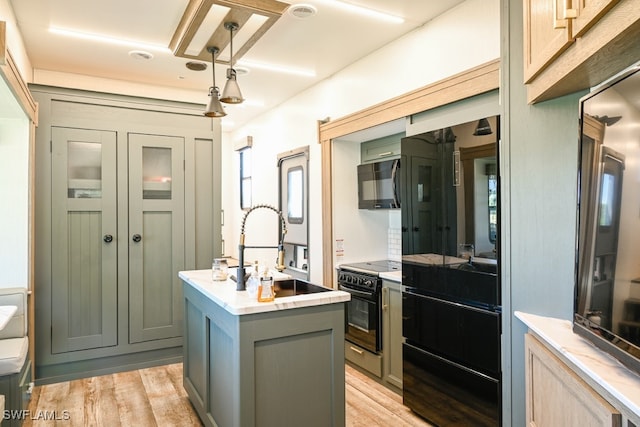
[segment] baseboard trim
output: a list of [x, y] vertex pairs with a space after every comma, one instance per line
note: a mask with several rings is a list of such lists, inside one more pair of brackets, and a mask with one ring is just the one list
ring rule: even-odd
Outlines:
[[60, 364], [43, 366], [41, 365], [36, 367], [36, 374], [35, 385], [42, 385], [116, 373], [152, 367], [162, 365], [182, 362], [183, 350], [181, 346], [171, 348], [144, 352], [85, 360]]

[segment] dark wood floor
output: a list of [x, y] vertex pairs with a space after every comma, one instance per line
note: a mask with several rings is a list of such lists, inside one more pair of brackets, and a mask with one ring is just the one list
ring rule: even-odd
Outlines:
[[[182, 384], [182, 363], [156, 367], [35, 387], [29, 406], [29, 414], [24, 423], [24, 427], [61, 426], [198, 426], [202, 425], [188, 399]], [[401, 396], [370, 379], [365, 375], [346, 365], [346, 425], [352, 427], [429, 426], [403, 405]]]

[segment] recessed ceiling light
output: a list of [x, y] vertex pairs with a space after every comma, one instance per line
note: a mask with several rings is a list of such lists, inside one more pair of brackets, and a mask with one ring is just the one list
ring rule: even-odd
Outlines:
[[295, 4], [290, 6], [287, 11], [290, 15], [298, 19], [305, 19], [311, 17], [317, 13], [317, 7], [307, 4]]
[[190, 61], [185, 64], [185, 65], [189, 70], [196, 71], [203, 71], [207, 69], [207, 64], [202, 62], [194, 61]]
[[154, 55], [150, 53], [145, 51], [139, 50], [133, 50], [128, 53], [132, 58], [142, 60], [149, 60], [153, 59]]
[[157, 51], [165, 53], [171, 53], [170, 49], [165, 46], [152, 44], [130, 40], [120, 39], [106, 35], [86, 33], [73, 30], [58, 28], [54, 27], [50, 27], [48, 32], [55, 34], [87, 40], [118, 45], [127, 46], [140, 49]]
[[341, 8], [352, 13], [358, 14], [385, 21], [398, 24], [404, 23], [404, 18], [386, 13], [376, 10], [356, 5], [345, 1], [339, 0], [319, 0], [321, 1]]
[[254, 68], [261, 69], [283, 73], [298, 75], [308, 77], [315, 77], [316, 74], [315, 71], [307, 69], [297, 69], [275, 64], [250, 61], [243, 58], [239, 60], [240, 66], [244, 66], [250, 68]]

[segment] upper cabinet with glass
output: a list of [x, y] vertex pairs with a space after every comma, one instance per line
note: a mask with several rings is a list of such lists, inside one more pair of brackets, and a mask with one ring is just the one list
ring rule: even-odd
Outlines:
[[74, 141], [69, 141], [67, 145], [68, 179], [68, 198], [102, 198], [102, 143]]
[[143, 199], [171, 199], [172, 181], [172, 177], [171, 168], [172, 164], [171, 157], [171, 149], [162, 147], [143, 147], [142, 156], [143, 178]]

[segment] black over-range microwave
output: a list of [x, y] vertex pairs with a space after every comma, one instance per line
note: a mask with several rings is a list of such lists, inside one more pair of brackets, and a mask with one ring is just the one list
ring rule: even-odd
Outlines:
[[358, 165], [358, 203], [359, 209], [389, 209], [400, 208], [400, 159], [394, 159], [362, 164]]

